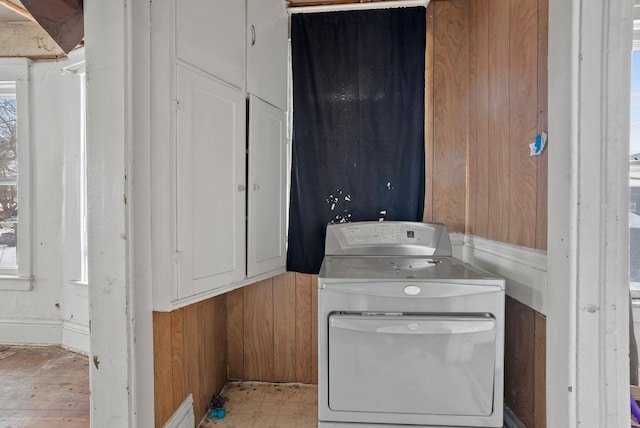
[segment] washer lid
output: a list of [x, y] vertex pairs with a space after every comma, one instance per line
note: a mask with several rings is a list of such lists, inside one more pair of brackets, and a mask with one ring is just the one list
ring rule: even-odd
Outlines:
[[497, 282], [504, 282], [504, 280], [492, 274], [464, 263], [452, 257], [435, 258], [427, 257], [377, 256], [364, 257], [360, 256], [325, 256], [318, 276], [326, 280], [337, 281], [343, 280], [368, 282], [376, 280], [381, 281], [401, 281], [410, 284], [416, 284], [424, 282], [446, 282], [450, 283], [457, 282], [480, 285], [501, 279]]
[[372, 222], [362, 222], [331, 224], [327, 226], [325, 245], [325, 255], [338, 256], [348, 255], [353, 256], [393, 255], [402, 256], [427, 256], [450, 257], [452, 253], [449, 235], [445, 225], [435, 223], [401, 222], [392, 221]]

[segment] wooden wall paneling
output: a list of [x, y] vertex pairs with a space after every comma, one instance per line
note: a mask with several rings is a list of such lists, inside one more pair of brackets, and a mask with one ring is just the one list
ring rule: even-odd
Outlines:
[[434, 116], [433, 203], [434, 220], [445, 223], [451, 232], [465, 232], [466, 174], [466, 153], [468, 110], [468, 69], [467, 4], [466, 0], [453, 0], [435, 3], [434, 72]]
[[318, 281], [318, 275], [311, 275], [311, 383], [318, 384], [318, 310], [318, 291], [317, 287]]
[[526, 427], [534, 427], [534, 365], [535, 311], [512, 298], [507, 297], [506, 303], [505, 356], [505, 403], [516, 415]]
[[228, 377], [231, 379], [244, 379], [244, 319], [243, 292], [244, 288], [240, 288], [226, 294], [227, 320], [226, 326], [227, 332], [227, 348], [228, 370]]
[[201, 412], [195, 414], [196, 420], [200, 420], [206, 413], [210, 400], [214, 393], [214, 389], [216, 377], [216, 358], [215, 356], [217, 347], [215, 308], [216, 298], [211, 298], [198, 303], [200, 310], [198, 322], [199, 326], [198, 332], [200, 349], [197, 355], [200, 378], [199, 393], [200, 401], [198, 404]]
[[312, 276], [308, 274], [295, 273], [296, 291], [296, 381], [303, 383], [311, 383], [312, 379], [312, 371], [311, 367], [312, 363], [311, 353], [312, 345], [312, 298], [311, 294], [313, 289], [312, 284]]
[[171, 343], [173, 388], [172, 391], [173, 395], [174, 411], [179, 407], [188, 394], [186, 393], [185, 378], [184, 345], [184, 335], [183, 310], [176, 310], [171, 313]]
[[202, 416], [205, 410], [202, 407], [202, 398], [200, 362], [199, 355], [200, 351], [200, 333], [199, 335], [201, 306], [200, 304], [193, 304], [180, 309], [183, 316], [183, 336], [184, 348], [182, 357], [184, 369], [184, 378], [185, 396], [183, 396], [181, 402], [190, 393], [192, 394], [194, 411], [197, 419]]
[[280, 382], [292, 382], [296, 380], [296, 285], [294, 273], [286, 273], [273, 278], [274, 345], [274, 380]]
[[[538, 78], [537, 87], [538, 91], [537, 95], [538, 105], [538, 134], [548, 131], [547, 115], [548, 107], [548, 73], [547, 69], [548, 53], [548, 16], [549, 0], [538, 0]], [[537, 207], [536, 240], [535, 247], [539, 249], [546, 250], [547, 246], [547, 222], [548, 214], [547, 210], [548, 168], [548, 151], [546, 148], [542, 154], [537, 157], [537, 169], [538, 173], [537, 182]]]
[[534, 318], [534, 424], [533, 428], [546, 428], [546, 318], [542, 315], [536, 312]]
[[510, 0], [489, 0], [489, 7], [489, 70], [488, 74], [489, 86], [489, 105], [488, 150], [489, 160], [488, 207], [489, 221], [488, 225], [487, 238], [503, 242], [508, 242], [509, 199], [509, 180], [510, 176], [509, 147], [509, 122], [510, 114], [509, 91], [509, 36]]
[[153, 316], [154, 378], [154, 409], [155, 427], [161, 427], [177, 408], [174, 408], [173, 397], [171, 392], [173, 388], [171, 342], [171, 314], [166, 312], [154, 312]]
[[518, 0], [511, 2], [510, 13], [510, 53], [509, 58], [510, 128], [509, 132], [510, 150], [509, 156], [510, 166], [509, 207], [509, 243], [534, 248], [536, 243], [537, 158], [530, 156], [529, 144], [535, 141], [538, 127], [538, 75], [538, 51], [538, 0]]
[[211, 391], [209, 391], [209, 397], [220, 392], [226, 383], [228, 378], [227, 369], [228, 364], [227, 355], [227, 324], [227, 294], [214, 298], [214, 330], [212, 331], [214, 340], [212, 349], [214, 370], [213, 377], [210, 382], [211, 386]]
[[167, 313], [153, 312], [154, 356], [154, 365], [155, 427], [161, 427], [170, 418], [190, 392], [193, 396], [195, 417], [197, 421], [206, 414], [212, 395], [220, 392], [227, 380], [227, 369], [226, 296], [219, 296]]
[[425, 142], [425, 196], [423, 222], [429, 222], [433, 221], [433, 201], [434, 161], [433, 156], [434, 146], [434, 83], [433, 72], [434, 38], [435, 24], [434, 26], [435, 5], [431, 3], [427, 6], [426, 15], [425, 72], [425, 130], [424, 134]]
[[475, 192], [475, 235], [488, 237], [489, 213], [489, 112], [489, 5], [489, 0], [476, 0], [471, 2], [476, 10], [476, 33], [474, 38], [477, 44], [476, 91], [477, 96], [475, 113], [477, 134], [476, 147], [476, 176], [474, 184], [468, 191]]
[[273, 279], [267, 279], [251, 285], [244, 288], [244, 300], [243, 304], [244, 310], [244, 375], [246, 379], [262, 381], [273, 381], [274, 377], [273, 304]]
[[467, 150], [466, 157], [467, 164], [466, 185], [466, 190], [465, 233], [470, 234], [475, 234], [476, 212], [477, 191], [475, 187], [477, 183], [477, 143], [478, 135], [477, 110], [478, 106], [477, 57], [478, 52], [477, 41], [477, 1], [470, 1], [468, 4], [468, 59], [469, 69], [468, 80], [468, 101], [469, 105]]

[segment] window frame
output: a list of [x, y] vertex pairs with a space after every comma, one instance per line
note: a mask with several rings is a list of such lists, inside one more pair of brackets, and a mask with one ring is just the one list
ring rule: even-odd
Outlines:
[[17, 117], [18, 115], [17, 130], [19, 137], [17, 145], [18, 167], [17, 183], [19, 199], [19, 232], [17, 238], [17, 253], [18, 267], [10, 269], [4, 268], [0, 269], [0, 290], [6, 290], [27, 291], [32, 289], [32, 236], [31, 203], [32, 196], [31, 187], [31, 155], [32, 147], [30, 135], [30, 103], [29, 60], [25, 58], [0, 58], [0, 81], [15, 81], [16, 87]]

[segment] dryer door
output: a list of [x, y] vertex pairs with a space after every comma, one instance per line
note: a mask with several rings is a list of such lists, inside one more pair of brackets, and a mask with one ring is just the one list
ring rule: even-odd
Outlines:
[[466, 415], [489, 416], [492, 412], [496, 342], [496, 321], [490, 315], [468, 316], [399, 315], [371, 314], [365, 315], [336, 313], [329, 316], [329, 407], [335, 411], [445, 415]]

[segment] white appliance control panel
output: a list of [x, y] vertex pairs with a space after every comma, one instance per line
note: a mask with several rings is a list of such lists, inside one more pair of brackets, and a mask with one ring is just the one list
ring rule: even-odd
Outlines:
[[360, 256], [379, 255], [432, 256], [451, 257], [451, 247], [449, 235], [446, 226], [442, 224], [410, 222], [373, 222], [362, 222], [331, 224], [327, 226], [325, 246], [325, 255], [339, 256], [344, 255], [356, 255]]

